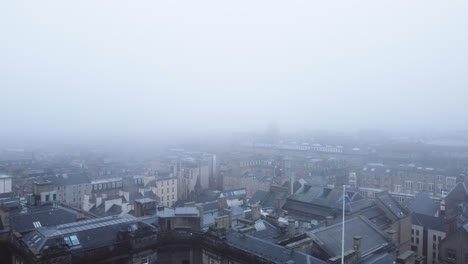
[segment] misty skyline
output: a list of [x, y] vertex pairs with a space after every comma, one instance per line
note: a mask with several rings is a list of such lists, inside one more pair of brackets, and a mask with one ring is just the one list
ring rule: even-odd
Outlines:
[[243, 1], [227, 2], [203, 1], [83, 1], [68, 3], [61, 1], [40, 1], [32, 2], [6, 1], [0, 4], [0, 74], [2, 141], [27, 139], [82, 138], [105, 138], [111, 136], [149, 137], [174, 134], [178, 135], [262, 131], [272, 122], [277, 122], [281, 131], [324, 129], [346, 130], [365, 129], [406, 130], [467, 130], [468, 60], [467, 1], [363, 1], [331, 2], [309, 1]]

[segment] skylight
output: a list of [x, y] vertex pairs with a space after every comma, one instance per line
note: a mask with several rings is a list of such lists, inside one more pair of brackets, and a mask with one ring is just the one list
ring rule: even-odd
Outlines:
[[71, 247], [74, 246], [80, 245], [80, 243], [76, 235], [72, 235], [64, 237], [64, 240], [67, 245]]

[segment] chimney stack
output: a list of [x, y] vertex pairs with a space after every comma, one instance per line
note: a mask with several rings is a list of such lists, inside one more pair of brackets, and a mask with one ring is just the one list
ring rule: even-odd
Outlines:
[[291, 238], [295, 236], [296, 228], [295, 221], [291, 219], [289, 219], [288, 222], [288, 237]]
[[302, 233], [304, 232], [304, 228], [303, 223], [302, 221], [298, 221], [298, 230], [301, 234]]
[[281, 201], [282, 203], [281, 199], [277, 198], [279, 199], [276, 199], [276, 209], [281, 209]]
[[203, 226], [204, 210], [203, 206], [199, 205], [196, 205], [197, 210], [198, 209], [200, 217], [200, 224], [201, 228]]
[[391, 242], [397, 244], [396, 237], [396, 231], [392, 229], [391, 229], [387, 231], [387, 233], [389, 236], [391, 240]]
[[356, 252], [357, 257], [359, 260], [360, 256], [361, 240], [363, 238], [360, 236], [355, 236], [353, 237], [354, 243], [354, 249]]
[[225, 197], [219, 197], [217, 200], [218, 210], [221, 216], [224, 212], [224, 209], [227, 208], [227, 205]]
[[227, 228], [230, 228], [232, 225], [232, 213], [231, 209], [225, 208], [223, 211], [223, 215], [226, 215], [228, 218], [228, 224]]
[[251, 208], [251, 212], [252, 220], [255, 221], [260, 219], [261, 217], [261, 209], [259, 205], [253, 205]]

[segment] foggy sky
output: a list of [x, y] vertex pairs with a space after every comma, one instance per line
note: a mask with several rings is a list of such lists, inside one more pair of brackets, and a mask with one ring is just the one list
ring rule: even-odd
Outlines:
[[370, 128], [398, 130], [435, 129], [468, 129], [467, 115], [468, 75], [468, 1], [406, 1], [401, 0], [303, 1], [250, 0], [226, 1], [213, 0], [167, 1], [0, 1], [0, 108], [1, 140], [28, 138], [44, 139], [81, 137], [85, 138], [115, 136], [142, 137], [171, 134], [208, 133], [264, 130], [270, 122], [277, 122], [282, 131], [309, 129], [351, 129]]

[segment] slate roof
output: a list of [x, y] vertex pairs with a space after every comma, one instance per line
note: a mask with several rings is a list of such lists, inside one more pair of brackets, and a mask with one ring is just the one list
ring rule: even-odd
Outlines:
[[412, 218], [412, 224], [422, 226], [428, 229], [440, 231], [442, 232], [446, 232], [446, 228], [447, 224], [445, 220], [441, 218], [433, 216], [415, 213], [413, 213]]
[[217, 201], [212, 201], [208, 202], [200, 203], [195, 204], [202, 207], [204, 212], [215, 211], [219, 210], [218, 209], [218, 205]]
[[415, 213], [428, 215], [433, 216], [435, 216], [438, 210], [440, 205], [437, 202], [430, 198], [428, 194], [424, 192], [420, 192], [422, 193], [417, 194], [414, 200], [411, 200], [409, 203], [408, 208], [411, 212]]
[[67, 174], [57, 174], [59, 175], [45, 177], [44, 180], [48, 180], [52, 182], [53, 185], [57, 186], [74, 185], [90, 183], [91, 182], [86, 174], [82, 173], [71, 173]]
[[376, 199], [380, 200], [385, 207], [396, 217], [399, 218], [403, 218], [409, 215], [410, 213], [407, 209], [402, 206], [387, 192], [381, 192], [376, 195]]
[[[354, 236], [361, 236], [361, 255], [365, 256], [391, 244], [391, 242], [387, 236], [380, 231], [377, 227], [364, 217], [358, 217], [345, 221], [345, 252], [354, 249]], [[312, 239], [319, 241], [318, 245], [327, 253], [330, 258], [341, 254], [342, 222], [328, 227], [324, 227], [308, 232]]]
[[271, 190], [267, 192], [259, 190], [254, 195], [249, 201], [249, 204], [253, 205], [257, 204], [263, 207], [276, 207], [277, 201], [278, 200], [285, 200], [288, 195], [288, 193], [283, 191], [275, 190]]
[[281, 231], [277, 228], [263, 219], [256, 220], [254, 226], [256, 230], [254, 234], [251, 235], [254, 236], [258, 238], [270, 241], [274, 241], [274, 237], [275, 239], [281, 235]]
[[30, 231], [35, 229], [39, 227], [53, 226], [68, 223], [76, 222], [77, 216], [81, 214], [74, 210], [63, 207], [43, 206], [38, 207], [31, 207], [33, 208], [23, 207], [22, 209], [13, 211], [10, 212], [10, 220], [11, 228], [21, 233]]
[[[308, 186], [302, 193], [298, 193], [293, 195], [288, 198], [283, 208], [291, 212], [302, 213], [309, 216], [318, 216], [325, 217], [330, 215], [334, 215], [337, 210], [342, 211], [343, 191], [340, 189], [335, 189], [319, 187]], [[345, 212], [350, 213], [357, 212], [370, 207], [374, 206], [374, 202], [369, 199], [364, 199], [358, 192], [348, 191], [346, 193]]]
[[163, 206], [159, 206], [157, 209], [157, 216], [163, 218], [180, 216], [189, 217], [197, 217], [199, 216], [199, 212], [197, 208], [193, 207], [183, 207], [171, 208]]
[[361, 259], [360, 262], [360, 263], [365, 264], [394, 264], [396, 259], [394, 255], [389, 253], [382, 253], [380, 254], [374, 254], [366, 258]]
[[212, 190], [204, 190], [197, 196], [196, 201], [198, 203], [209, 202], [217, 200], [220, 194], [220, 191]]
[[446, 199], [449, 199], [457, 201], [463, 201], [468, 200], [468, 190], [466, 186], [463, 182], [459, 182], [461, 183], [456, 184], [454, 188], [447, 194]]
[[250, 205], [254, 205], [259, 204], [264, 200], [268, 192], [266, 191], [261, 190], [257, 190], [254, 195], [250, 198], [248, 202]]
[[127, 215], [121, 216], [113, 216], [94, 219], [68, 224], [49, 227], [44, 228], [40, 228], [23, 236], [23, 239], [29, 247], [34, 249], [36, 252], [40, 252], [46, 247], [52, 247], [58, 244], [63, 244], [65, 238], [73, 235], [77, 237], [79, 244], [70, 248], [71, 251], [78, 251], [111, 245], [119, 240], [119, 232], [123, 231], [138, 230], [152, 230], [153, 228], [134, 217]]
[[239, 249], [256, 255], [273, 263], [285, 263], [290, 260], [293, 260], [295, 264], [309, 263], [324, 264], [325, 262], [304, 253], [296, 251], [287, 250], [283, 247], [273, 243], [263, 240], [259, 238], [244, 234], [241, 234], [234, 231], [228, 231], [226, 234], [226, 243], [229, 245]]

